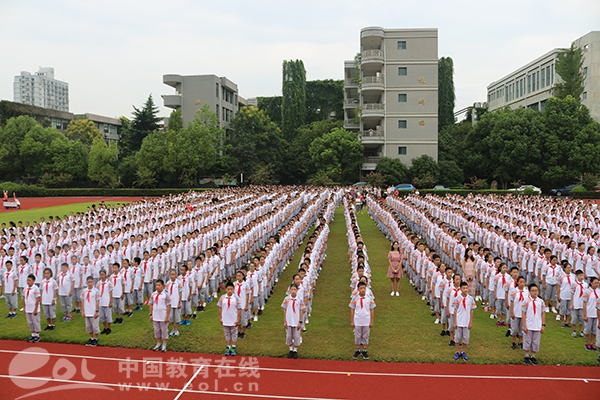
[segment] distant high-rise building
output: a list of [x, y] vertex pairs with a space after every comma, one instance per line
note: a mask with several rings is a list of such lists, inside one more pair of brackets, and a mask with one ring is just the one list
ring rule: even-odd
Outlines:
[[219, 121], [220, 127], [228, 128], [230, 122], [242, 106], [247, 104], [246, 100], [238, 96], [238, 90], [237, 85], [225, 77], [219, 77], [215, 75], [198, 75], [184, 76], [176, 74], [163, 75], [163, 83], [175, 88], [176, 93], [173, 95], [163, 95], [164, 106], [175, 109], [181, 109], [184, 126], [186, 126], [194, 119], [197, 110], [200, 110], [204, 104], [208, 104], [209, 108], [217, 114]]
[[68, 83], [54, 79], [54, 68], [50, 67], [40, 67], [37, 73], [32, 74], [26, 71], [22, 71], [20, 75], [14, 77], [14, 101], [20, 103], [32, 105], [45, 108], [68, 112], [69, 106]]
[[364, 147], [361, 175], [365, 175], [374, 170], [382, 157], [399, 158], [405, 165], [411, 165], [413, 159], [427, 154], [437, 161], [438, 153], [438, 29], [386, 29], [379, 27], [366, 27], [360, 31], [360, 55], [353, 60], [344, 61], [344, 129], [356, 131]]

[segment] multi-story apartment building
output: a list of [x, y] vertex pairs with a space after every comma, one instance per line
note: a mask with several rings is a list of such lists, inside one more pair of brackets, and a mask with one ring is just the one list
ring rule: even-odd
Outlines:
[[[508, 106], [513, 109], [526, 107], [543, 111], [547, 99], [552, 97], [555, 84], [562, 81], [555, 68], [557, 55], [563, 50], [556, 48], [550, 51], [509, 74], [503, 78], [490, 84], [487, 88], [489, 111]], [[575, 46], [581, 48], [583, 52], [584, 59], [582, 68], [585, 79], [581, 102], [589, 108], [591, 116], [596, 120], [600, 122], [600, 31], [593, 31], [572, 42]]]
[[240, 106], [240, 99], [238, 96], [238, 86], [225, 77], [219, 77], [215, 75], [197, 75], [185, 76], [174, 74], [163, 75], [163, 83], [173, 87], [176, 92], [174, 95], [163, 95], [164, 106], [175, 109], [181, 109], [184, 126], [187, 126], [194, 118], [197, 112], [204, 104], [208, 104], [211, 110], [215, 111], [219, 118], [220, 126], [227, 128], [231, 120], [236, 114]]
[[437, 132], [438, 124], [438, 53], [437, 29], [386, 29], [379, 27], [368, 27], [361, 30], [360, 37], [360, 52], [354, 60], [344, 61], [344, 99], [345, 129], [357, 132], [364, 147], [364, 156], [361, 171], [363, 175], [375, 169], [381, 157], [398, 158], [407, 165], [411, 165], [412, 159], [426, 154], [437, 160], [438, 148]]
[[26, 71], [22, 71], [20, 75], [14, 77], [14, 82], [13, 86], [14, 92], [14, 101], [20, 103], [32, 105], [45, 108], [68, 112], [69, 108], [68, 83], [54, 79], [54, 68], [50, 67], [40, 68], [37, 73], [32, 74]]

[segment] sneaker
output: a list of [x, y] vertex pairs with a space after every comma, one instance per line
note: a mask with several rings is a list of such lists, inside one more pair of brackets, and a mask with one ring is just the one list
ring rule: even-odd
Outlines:
[[109, 328], [107, 330], [106, 328], [106, 333], [104, 334], [108, 335], [113, 331]]
[[361, 354], [360, 350], [356, 350], [353, 356], [353, 357], [355, 360], [358, 359], [359, 355]]
[[231, 357], [232, 356], [236, 356], [237, 355], [236, 348], [232, 348], [230, 352]]
[[185, 325], [186, 325], [186, 321], [185, 320], [181, 320], [179, 324], [180, 326]]
[[579, 337], [584, 338], [585, 338], [585, 336], [582, 331], [581, 333], [580, 331], [579, 336]]
[[455, 342], [454, 340], [450, 340], [449, 344], [448, 346], [450, 347], [455, 346]]
[[90, 347], [96, 347], [98, 343], [98, 339], [92, 339], [92, 341], [90, 345]]
[[209, 297], [206, 301], [207, 303], [211, 303], [213, 301], [212, 298], [213, 297]]
[[501, 326], [501, 322], [499, 321], [497, 321], [495, 325], [497, 327]]
[[199, 312], [204, 312], [204, 306], [199, 306], [198, 311]]
[[224, 354], [225, 355], [227, 356], [230, 355], [231, 350], [228, 348], [226, 348], [226, 350]]
[[188, 319], [184, 322], [187, 322], [185, 324], [186, 326], [190, 326], [191, 325], [191, 321]]
[[12, 318], [12, 313], [9, 313], [5, 318], [5, 319], [10, 318]]
[[398, 291], [397, 293], [396, 291], [395, 296], [399, 297], [400, 295]]
[[159, 351], [161, 348], [161, 344], [159, 343], [157, 343], [155, 347], [154, 346], [153, 351]]
[[169, 336], [172, 336], [176, 333], [175, 332], [173, 329], [170, 333], [169, 331]]
[[552, 307], [552, 313], [558, 314], [556, 313], [558, 313], [555, 307]]
[[257, 314], [260, 315], [264, 314], [263, 313], [263, 311], [264, 310], [260, 309]]
[[577, 338], [577, 334], [574, 330], [571, 334], [571, 335], [573, 338]]
[[48, 325], [44, 328], [44, 332], [45, 331], [51, 330], [51, 326], [49, 325]]
[[446, 335], [446, 331], [444, 330], [442, 330], [440, 336], [444, 337]]
[[178, 330], [174, 332], [174, 336], [179, 336], [179, 331]]
[[99, 333], [102, 334], [106, 334], [107, 330], [108, 329], [104, 329]]
[[368, 360], [369, 358], [368, 354], [366, 350], [364, 350], [363, 349], [362, 354], [364, 360]]
[[590, 345], [590, 346], [593, 352], [594, 351], [598, 351], [598, 348], [593, 344]]
[[429, 300], [428, 300], [426, 304], [426, 306], [431, 306], [431, 304]]
[[164, 352], [168, 351], [167, 350], [167, 346], [166, 343], [163, 343], [161, 347], [161, 351]]
[[539, 363], [535, 357], [532, 357], [530, 358], [531, 364], [538, 366], [536, 365], [539, 365]]
[[395, 293], [393, 290], [390, 295], [393, 296], [395, 295]]
[[487, 305], [484, 309], [485, 312], [488, 312], [488, 308]]
[[448, 330], [446, 330], [446, 336], [450, 337], [450, 331]]
[[298, 353], [297, 351], [293, 351], [293, 359], [297, 359], [298, 357]]
[[456, 352], [453, 358], [455, 362], [456, 361], [461, 357], [461, 354], [458, 352]]
[[85, 344], [85, 346], [90, 346], [93, 340], [91, 337]]
[[307, 331], [307, 330], [305, 327], [302, 329], [303, 333], [306, 333]]
[[28, 338], [27, 342], [29, 343], [33, 342], [34, 338], [33, 336], [30, 336], [30, 338]]
[[511, 331], [512, 330], [508, 329], [505, 335], [506, 337], [510, 337], [511, 335]]
[[469, 361], [469, 359], [466, 354], [467, 353], [462, 352], [462, 354], [461, 355], [463, 360], [465, 361]]
[[522, 351], [523, 349], [523, 343], [519, 343], [518, 346]]
[[197, 319], [197, 315], [198, 314], [194, 313], [192, 318], [195, 320]]
[[517, 349], [517, 345], [514, 341], [511, 346], [512, 351], [513, 350], [516, 350]]
[[258, 317], [256, 316], [254, 316], [253, 321], [256, 322], [258, 321]]
[[590, 351], [592, 351], [592, 349], [590, 345], [586, 344], [585, 346], [585, 350]]
[[293, 358], [293, 353], [295, 353], [291, 350], [290, 350], [287, 356], [288, 360], [289, 359]]
[[239, 337], [240, 339], [244, 339], [246, 336], [244, 332], [240, 332], [242, 333], [239, 333]]
[[55, 331], [55, 325], [51, 325], [49, 330], [53, 331], [54, 329]]
[[507, 326], [506, 322], [503, 321], [499, 324], [503, 327], [507, 327]]
[[[246, 327], [247, 329], [251, 329], [252, 327], [252, 323], [250, 322], [249, 321]], [[308, 324], [308, 321], [307, 322]]]
[[565, 326], [567, 328], [571, 328], [572, 326], [568, 323], [566, 323]]
[[560, 321], [561, 319], [560, 315], [557, 315], [555, 319], [556, 321]]
[[424, 301], [422, 300], [426, 300], [426, 296], [422, 296], [421, 300]]
[[37, 336], [33, 337], [32, 343], [36, 343], [40, 341], [40, 336]]
[[490, 319], [494, 319], [495, 315], [494, 317], [494, 314], [491, 314], [490, 317]]
[[531, 365], [531, 361], [530, 357], [527, 357], [527, 355], [524, 359], [524, 365]]

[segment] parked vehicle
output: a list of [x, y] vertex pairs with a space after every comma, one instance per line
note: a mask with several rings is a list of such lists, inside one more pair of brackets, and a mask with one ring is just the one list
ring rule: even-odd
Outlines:
[[582, 185], [576, 184], [571, 184], [563, 187], [559, 189], [553, 189], [550, 191], [550, 195], [563, 196], [569, 195], [570, 192], [576, 187], [582, 187]]
[[445, 187], [442, 185], [438, 185], [436, 186], [431, 190], [449, 190], [449, 188]]
[[412, 191], [416, 188], [411, 184], [399, 184], [394, 187], [394, 190], [403, 191]]
[[542, 192], [542, 190], [540, 188], [533, 185], [523, 185], [518, 188], [512, 188], [507, 190], [509, 191], [513, 191], [522, 192], [529, 188], [532, 189], [535, 194], [541, 194]]

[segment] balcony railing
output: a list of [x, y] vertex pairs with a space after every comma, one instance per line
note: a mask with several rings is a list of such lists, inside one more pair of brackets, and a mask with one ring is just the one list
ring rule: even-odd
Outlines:
[[384, 138], [384, 134], [383, 130], [363, 130], [360, 135], [360, 138], [363, 139], [383, 140]]
[[362, 105], [362, 108], [363, 112], [366, 111], [383, 111], [384, 109], [384, 105], [380, 103], [366, 103]]
[[345, 119], [344, 124], [344, 126], [353, 127], [359, 127], [359, 123], [357, 122], [353, 119]]
[[383, 60], [383, 51], [381, 50], [375, 49], [371, 49], [369, 50], [364, 50], [361, 55], [362, 61], [370, 60], [374, 59], [379, 60]]
[[363, 164], [368, 164], [375, 163], [375, 164], [379, 162], [379, 160], [380, 162], [382, 157], [376, 156], [366, 156], [368, 157], [363, 157]]
[[357, 99], [346, 99], [344, 103], [344, 107], [347, 108], [355, 108], [359, 106], [360, 104], [359, 100]]
[[364, 76], [362, 80], [362, 84], [379, 84], [383, 85], [384, 84], [384, 80], [382, 76]]
[[345, 86], [357, 86], [358, 84], [356, 79], [352, 78], [350, 79], [345, 79]]

